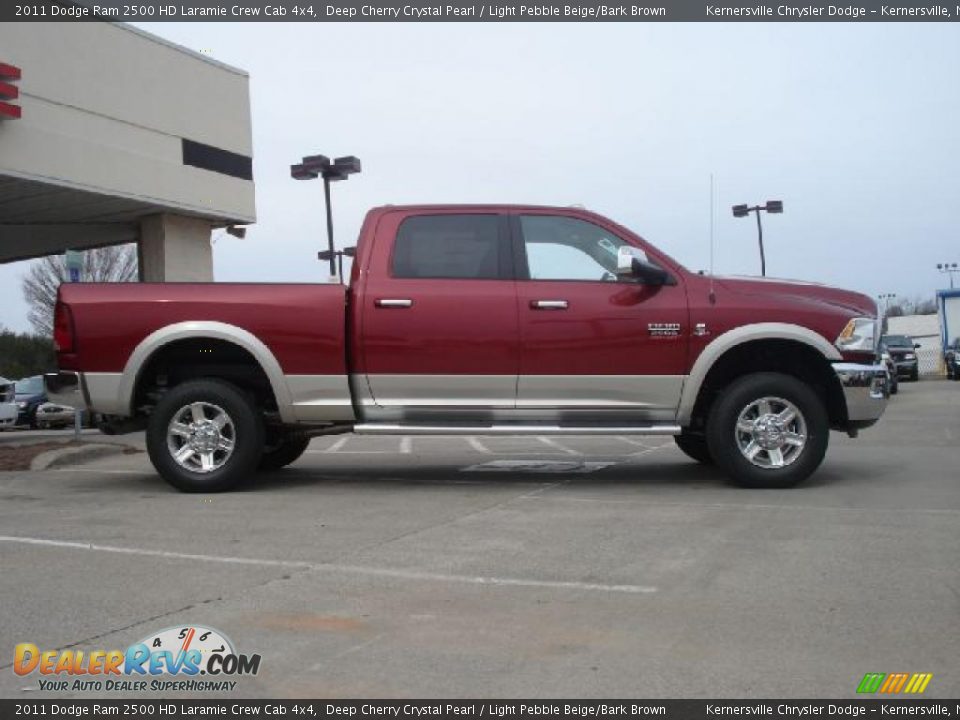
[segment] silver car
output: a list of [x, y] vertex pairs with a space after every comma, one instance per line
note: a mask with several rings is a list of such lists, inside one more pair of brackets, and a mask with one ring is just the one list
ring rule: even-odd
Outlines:
[[36, 423], [38, 428], [43, 429], [51, 429], [69, 427], [74, 426], [75, 408], [48, 402], [40, 405], [37, 410], [36, 415]]

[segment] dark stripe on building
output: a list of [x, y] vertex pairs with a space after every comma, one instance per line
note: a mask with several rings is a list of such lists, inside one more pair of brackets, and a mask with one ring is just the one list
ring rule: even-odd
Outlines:
[[252, 158], [209, 145], [186, 139], [182, 139], [182, 146], [183, 164], [246, 180], [252, 180]]

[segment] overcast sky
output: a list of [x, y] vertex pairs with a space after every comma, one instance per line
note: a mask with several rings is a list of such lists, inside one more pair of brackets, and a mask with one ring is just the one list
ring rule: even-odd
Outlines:
[[[242, 241], [217, 232], [214, 267], [217, 280], [322, 281], [326, 270], [314, 257], [323, 243], [322, 184], [291, 181], [288, 166], [305, 154], [356, 155], [363, 160], [364, 173], [334, 187], [335, 225], [340, 245], [353, 244], [365, 209], [378, 204], [420, 202], [521, 202], [586, 206], [627, 225], [695, 271], [709, 266], [709, 174], [714, 173], [719, 190], [715, 269], [724, 274], [759, 274], [755, 222], [731, 217], [729, 206], [782, 198], [784, 215], [764, 217], [769, 275], [827, 282], [867, 292], [930, 296], [947, 280], [934, 269], [937, 261], [960, 261], [958, 217], [960, 142], [960, 28], [946, 24], [310, 24], [141, 24], [142, 28], [250, 72], [258, 222]], [[0, 324], [20, 330], [28, 329], [18, 281], [25, 264], [0, 267]]]

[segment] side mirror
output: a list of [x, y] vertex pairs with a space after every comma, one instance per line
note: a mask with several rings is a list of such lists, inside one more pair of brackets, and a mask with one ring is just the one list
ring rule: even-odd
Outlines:
[[922, 346], [920, 344], [916, 343], [914, 343], [914, 349], [918, 349]]
[[651, 262], [641, 250], [628, 246], [621, 246], [618, 251], [617, 258], [617, 267], [616, 274], [620, 277], [632, 277], [647, 285], [656, 286], [677, 284], [675, 280], [666, 270]]

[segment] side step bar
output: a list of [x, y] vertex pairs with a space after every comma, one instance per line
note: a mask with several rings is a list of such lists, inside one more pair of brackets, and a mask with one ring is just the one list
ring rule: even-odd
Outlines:
[[367, 423], [354, 425], [354, 433], [365, 435], [478, 435], [633, 435], [680, 435], [681, 427], [676, 425], [628, 426], [583, 426], [517, 425], [512, 424], [484, 426], [436, 425], [377, 423]]

